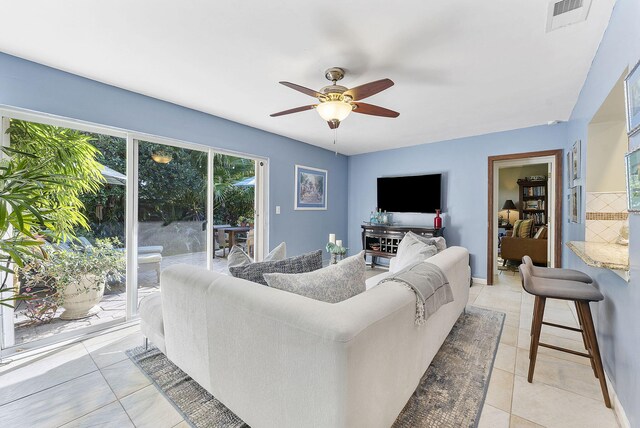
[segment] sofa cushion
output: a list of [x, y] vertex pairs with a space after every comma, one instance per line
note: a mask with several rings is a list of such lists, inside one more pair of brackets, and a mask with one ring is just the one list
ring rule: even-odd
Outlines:
[[533, 224], [533, 220], [529, 219], [524, 220], [516, 220], [513, 227], [513, 231], [512, 236], [522, 238], [530, 238]]
[[[227, 263], [228, 268], [248, 265], [254, 262], [252, 259], [240, 246], [234, 245], [230, 251]], [[277, 246], [265, 257], [263, 261], [271, 261], [282, 260], [286, 258], [286, 243], [282, 242]]]
[[267, 284], [264, 278], [264, 273], [302, 273], [314, 271], [322, 267], [322, 250], [316, 250], [316, 251], [293, 257], [282, 260], [261, 262], [258, 262], [246, 265], [234, 267], [229, 267], [229, 271], [232, 276], [244, 279], [265, 285]]
[[312, 272], [299, 274], [290, 274], [270, 273], [264, 275], [267, 284], [271, 287], [329, 303], [336, 303], [347, 299], [365, 291], [365, 267], [364, 250], [358, 254], [347, 258], [335, 264]]
[[392, 272], [397, 272], [414, 263], [426, 260], [428, 258], [438, 253], [435, 243], [426, 243], [415, 234], [411, 232], [408, 232], [399, 243], [394, 263]]

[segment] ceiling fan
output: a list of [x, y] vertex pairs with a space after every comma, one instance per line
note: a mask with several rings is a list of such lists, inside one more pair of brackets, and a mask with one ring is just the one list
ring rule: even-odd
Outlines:
[[331, 129], [336, 129], [340, 124], [352, 111], [358, 113], [393, 118], [398, 117], [400, 113], [378, 106], [361, 102], [359, 101], [376, 94], [394, 85], [393, 81], [389, 79], [383, 79], [365, 84], [349, 89], [335, 83], [344, 77], [345, 71], [341, 68], [333, 67], [326, 70], [325, 77], [333, 83], [317, 91], [295, 84], [283, 81], [279, 83], [305, 94], [309, 95], [318, 99], [319, 103], [295, 108], [269, 115], [275, 117], [309, 110], [316, 109], [321, 117], [326, 121]]

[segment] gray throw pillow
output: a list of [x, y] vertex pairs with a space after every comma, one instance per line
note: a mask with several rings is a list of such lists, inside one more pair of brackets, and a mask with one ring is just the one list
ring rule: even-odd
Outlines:
[[366, 290], [364, 251], [356, 255], [345, 259], [336, 264], [312, 272], [299, 274], [289, 274], [271, 273], [263, 275], [270, 287], [290, 292], [314, 299], [330, 303], [336, 303], [348, 299]]
[[229, 267], [229, 271], [232, 276], [244, 279], [265, 285], [267, 284], [264, 278], [264, 274], [269, 273], [302, 273], [314, 271], [322, 267], [322, 249], [316, 251], [278, 261], [258, 262], [242, 266], [233, 267]]

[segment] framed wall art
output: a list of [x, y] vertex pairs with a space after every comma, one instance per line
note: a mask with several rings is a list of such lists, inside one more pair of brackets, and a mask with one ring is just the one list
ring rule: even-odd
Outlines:
[[627, 197], [628, 211], [631, 213], [640, 213], [640, 148], [639, 148], [625, 155]]
[[571, 189], [569, 205], [569, 217], [571, 223], [580, 223], [581, 189], [582, 186], [573, 186]]
[[572, 164], [571, 162], [572, 178], [574, 180], [580, 179], [581, 163], [581, 140], [576, 140], [573, 145], [572, 149], [571, 158]]
[[567, 189], [571, 189], [573, 180], [572, 159], [572, 150], [567, 150], [566, 159], [566, 166], [567, 176], [566, 180], [567, 184]]
[[624, 81], [627, 122], [627, 132], [628, 136], [634, 135], [640, 131], [640, 67], [639, 69], [640, 62], [638, 62], [627, 76]]
[[327, 210], [328, 171], [326, 170], [299, 165], [295, 165], [295, 210]]

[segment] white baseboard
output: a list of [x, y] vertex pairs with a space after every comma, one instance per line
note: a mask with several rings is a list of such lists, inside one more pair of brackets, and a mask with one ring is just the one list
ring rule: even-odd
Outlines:
[[619, 424], [623, 428], [631, 428], [629, 421], [616, 393], [610, 380], [605, 370], [605, 377], [609, 394], [610, 396], [612, 406], [617, 419]]
[[480, 278], [472, 277], [472, 283], [475, 284], [486, 285], [487, 283], [487, 282], [486, 278]]

